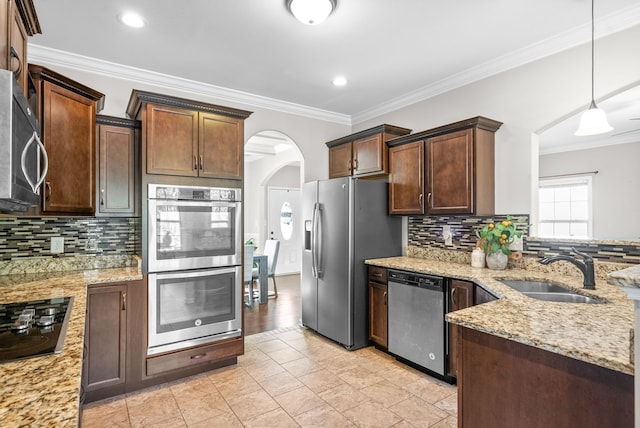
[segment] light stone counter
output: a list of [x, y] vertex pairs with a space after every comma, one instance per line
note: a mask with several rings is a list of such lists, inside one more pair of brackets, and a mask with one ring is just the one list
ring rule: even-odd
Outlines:
[[70, 296], [74, 297], [71, 313], [62, 351], [59, 355], [49, 355], [0, 364], [0, 426], [4, 428], [15, 427], [77, 427], [79, 423], [80, 403], [80, 392], [86, 304], [87, 284], [119, 282], [142, 279], [139, 266], [131, 267], [94, 270], [74, 272], [37, 273], [0, 276], [0, 303], [5, 303]]
[[[634, 364], [630, 350], [630, 334], [634, 321], [633, 305], [620, 288], [609, 284], [603, 277], [596, 278], [596, 290], [586, 290], [582, 289], [582, 275], [574, 268], [576, 275], [567, 274], [574, 267], [565, 261], [542, 267], [540, 271], [520, 269], [492, 270], [484, 268], [473, 268], [469, 265], [414, 257], [393, 257], [365, 261], [366, 264], [430, 274], [471, 281], [484, 288], [501, 299], [447, 314], [446, 318], [449, 322], [604, 367], [631, 375], [634, 375]], [[605, 304], [582, 304], [549, 302], [533, 299], [501, 283], [499, 279], [544, 280], [569, 288], [578, 293], [603, 300]]]

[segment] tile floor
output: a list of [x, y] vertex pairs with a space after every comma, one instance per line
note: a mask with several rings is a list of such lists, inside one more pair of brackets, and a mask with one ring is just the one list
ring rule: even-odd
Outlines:
[[457, 389], [398, 362], [386, 354], [372, 347], [350, 352], [338, 345], [302, 327], [290, 327], [245, 337], [245, 355], [238, 357], [238, 365], [205, 373], [122, 396], [89, 404], [83, 408], [82, 427], [253, 427], [419, 427], [452, 428], [457, 426]]

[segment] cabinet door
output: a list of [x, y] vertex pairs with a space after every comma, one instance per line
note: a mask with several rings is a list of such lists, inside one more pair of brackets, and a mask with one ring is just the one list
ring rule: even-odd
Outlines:
[[352, 143], [346, 143], [337, 146], [329, 147], [329, 178], [346, 177], [352, 175]]
[[[470, 282], [452, 279], [450, 282], [449, 293], [449, 307], [451, 312], [473, 306], [473, 296], [474, 284]], [[458, 326], [449, 323], [449, 338], [448, 369], [447, 374], [453, 377], [457, 377], [458, 358], [458, 343], [459, 331]]]
[[369, 339], [385, 348], [388, 346], [388, 319], [387, 296], [387, 285], [377, 283], [369, 281]]
[[172, 107], [149, 104], [146, 107], [146, 172], [150, 174], [159, 174], [181, 176], [197, 176], [198, 172], [198, 112]]
[[135, 187], [135, 177], [134, 173], [135, 159], [135, 146], [134, 129], [110, 125], [98, 125], [99, 164], [98, 185], [98, 214], [123, 214], [134, 215], [135, 211], [134, 199]]
[[[15, 73], [18, 83], [22, 88], [25, 95], [27, 95], [28, 81], [27, 56], [27, 41], [28, 35], [16, 4], [15, 0], [8, 1], [9, 9], [9, 44], [7, 47], [7, 68]], [[17, 57], [13, 56], [10, 48], [13, 48]]]
[[473, 212], [474, 174], [473, 130], [469, 129], [427, 139], [426, 146], [427, 172], [427, 214], [440, 214], [455, 213], [460, 214]]
[[243, 175], [243, 121], [223, 116], [205, 113], [199, 113], [199, 176], [204, 177], [242, 179]]
[[85, 346], [86, 350], [83, 381], [85, 391], [90, 391], [124, 383], [126, 379], [125, 367], [126, 359], [126, 302], [127, 284], [119, 284], [117, 285], [101, 285], [89, 286], [87, 293], [87, 311], [85, 331]]
[[424, 192], [424, 142], [422, 141], [415, 142], [393, 147], [389, 149], [389, 168], [390, 172], [389, 183], [389, 213], [405, 215], [412, 214], [424, 214], [424, 202], [423, 198]]
[[95, 124], [96, 106], [95, 102], [74, 92], [45, 81], [42, 87], [42, 116], [43, 140], [48, 156], [49, 167], [45, 182], [45, 195], [42, 208], [43, 212], [55, 212], [95, 214], [95, 191], [96, 187], [95, 176], [95, 138], [96, 128]]
[[377, 134], [366, 138], [353, 141], [353, 175], [356, 176], [387, 173], [387, 146], [383, 143], [382, 134]]

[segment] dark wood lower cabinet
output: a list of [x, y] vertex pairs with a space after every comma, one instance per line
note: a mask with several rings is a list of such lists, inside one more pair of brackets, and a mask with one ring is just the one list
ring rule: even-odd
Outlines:
[[82, 384], [83, 402], [87, 403], [160, 384], [237, 363], [237, 356], [244, 353], [244, 341], [242, 337], [149, 357], [146, 353], [147, 343], [147, 279], [120, 283], [89, 285], [87, 293], [87, 309], [85, 327], [85, 340]]
[[458, 382], [458, 426], [466, 428], [481, 427], [565, 427], [595, 428], [610, 427], [634, 427], [634, 380], [632, 376], [481, 332], [460, 327]]

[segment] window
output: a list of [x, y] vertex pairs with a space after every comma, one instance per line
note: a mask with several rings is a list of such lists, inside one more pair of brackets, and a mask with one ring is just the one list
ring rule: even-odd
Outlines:
[[580, 176], [576, 177], [551, 179], [539, 179], [539, 217], [538, 232], [539, 236], [549, 238], [591, 239], [592, 233], [592, 176]]

